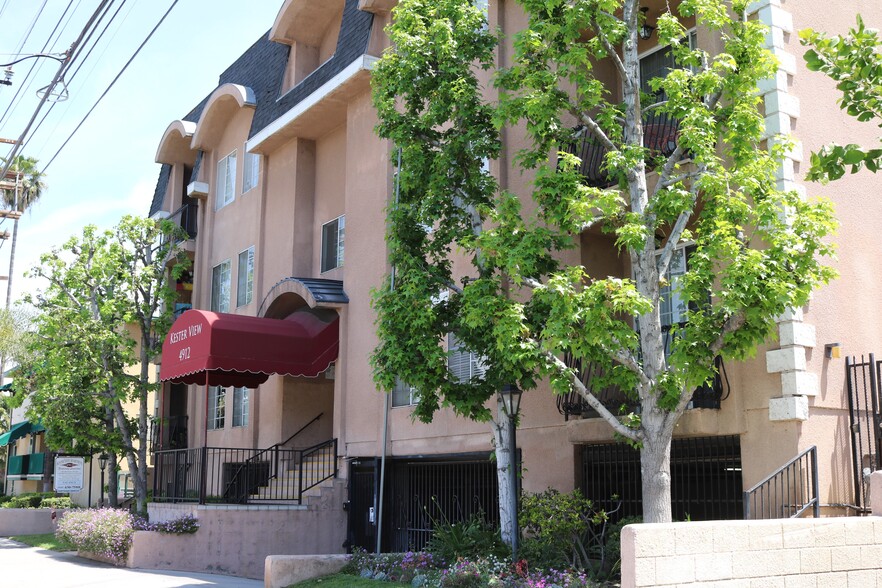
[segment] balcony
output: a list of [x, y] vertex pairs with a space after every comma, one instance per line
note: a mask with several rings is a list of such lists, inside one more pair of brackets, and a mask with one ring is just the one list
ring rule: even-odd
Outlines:
[[[639, 411], [639, 401], [615, 385], [598, 386], [597, 382], [605, 375], [602, 368], [596, 364], [586, 363], [586, 368], [582, 369], [579, 360], [566, 362], [570, 366], [578, 370], [582, 381], [588, 390], [592, 391], [604, 407], [616, 415]], [[696, 388], [688, 408], [693, 409], [720, 409], [722, 401], [729, 395], [729, 384], [722, 358], [718, 356], [715, 360], [716, 373], [712, 380]], [[567, 421], [572, 416], [587, 418], [595, 418], [599, 416], [577, 392], [573, 391], [565, 395], [558, 395], [556, 399], [558, 411]]]
[[[575, 155], [581, 159], [580, 171], [586, 179], [589, 186], [597, 188], [606, 188], [616, 183], [615, 179], [608, 175], [603, 168], [604, 158], [608, 151], [605, 147], [601, 146], [598, 142], [588, 131], [583, 129], [582, 136], [572, 143], [561, 147], [562, 151]], [[644, 145], [650, 152], [651, 156], [670, 156], [676, 148], [679, 129], [679, 121], [663, 114], [648, 115], [643, 123], [644, 135]]]
[[8, 460], [7, 473], [7, 478], [12, 477], [17, 477], [20, 479], [42, 479], [44, 473], [45, 453], [35, 453], [29, 454], [10, 456]]
[[191, 253], [195, 252], [195, 242], [194, 240], [197, 235], [197, 222], [198, 203], [194, 201], [185, 204], [170, 214], [166, 219], [183, 229], [183, 235], [175, 238], [175, 243], [182, 249]]
[[154, 418], [150, 424], [150, 452], [165, 450], [182, 449], [188, 446], [188, 415], [179, 415], [158, 419]]

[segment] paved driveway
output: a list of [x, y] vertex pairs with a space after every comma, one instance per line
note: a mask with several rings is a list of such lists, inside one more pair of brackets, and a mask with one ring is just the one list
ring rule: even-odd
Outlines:
[[0, 576], [3, 586], [45, 586], [55, 588], [192, 588], [200, 587], [256, 588], [265, 586], [262, 581], [219, 575], [185, 572], [135, 570], [120, 568], [80, 558], [72, 553], [58, 553], [31, 547], [0, 537]]

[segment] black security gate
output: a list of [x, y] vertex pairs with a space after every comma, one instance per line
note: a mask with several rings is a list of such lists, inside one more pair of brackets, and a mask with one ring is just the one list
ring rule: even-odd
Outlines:
[[383, 549], [395, 552], [422, 549], [431, 536], [433, 525], [439, 522], [456, 522], [466, 520], [475, 515], [480, 515], [491, 525], [498, 525], [498, 487], [495, 463], [490, 460], [488, 454], [393, 460], [387, 473], [389, 482], [388, 508], [389, 524], [384, 523]]
[[[693, 438], [673, 439], [671, 449], [671, 491], [672, 513], [674, 520], [723, 520], [742, 518], [743, 502], [740, 439], [737, 435]], [[613, 523], [624, 517], [642, 516], [642, 492], [640, 458], [638, 451], [623, 443], [584, 445], [582, 456], [582, 488], [585, 495], [598, 507], [609, 512], [616, 511], [610, 517]]]
[[880, 370], [882, 362], [876, 360], [873, 353], [866, 357], [846, 357], [846, 370], [850, 425], [852, 441], [852, 464], [855, 504], [862, 512], [868, 512], [869, 473], [882, 469], [882, 455], [879, 450], [882, 445], [882, 419], [880, 415]]
[[377, 475], [377, 460], [371, 458], [352, 460], [350, 464], [349, 478], [348, 533], [348, 549], [358, 547], [371, 552], [376, 548], [377, 516], [376, 509]]

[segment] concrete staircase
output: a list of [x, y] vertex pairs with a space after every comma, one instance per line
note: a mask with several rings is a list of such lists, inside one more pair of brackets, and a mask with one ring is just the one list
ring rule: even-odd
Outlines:
[[[256, 493], [249, 495], [248, 502], [255, 504], [297, 504], [298, 500], [288, 498], [297, 496], [300, 486], [301, 467], [297, 464], [291, 463], [288, 468], [282, 469], [279, 475], [269, 480], [267, 485], [259, 487]], [[328, 455], [317, 454], [304, 459], [302, 467], [305, 488], [312, 484], [311, 488], [305, 489], [300, 500], [300, 504], [306, 504], [308, 500], [320, 497], [325, 490], [331, 488], [338, 479], [331, 477], [317, 484], [314, 483], [327, 474]]]

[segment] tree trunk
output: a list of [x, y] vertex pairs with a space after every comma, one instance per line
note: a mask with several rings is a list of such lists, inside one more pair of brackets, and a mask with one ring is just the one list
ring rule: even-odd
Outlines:
[[510, 450], [511, 430], [510, 421], [503, 408], [501, 397], [497, 396], [497, 420], [493, 425], [498, 486], [498, 499], [501, 539], [511, 547], [514, 534], [514, 514], [511, 509], [512, 495], [518, 490], [511, 487], [510, 468], [515, 466], [515, 459]]
[[10, 260], [7, 284], [6, 308], [7, 310], [11, 307], [12, 289], [14, 270], [14, 263], [16, 251], [17, 239], [18, 219], [15, 219], [13, 223], [13, 230], [10, 253]]
[[670, 464], [671, 434], [666, 432], [664, 427], [656, 427], [655, 420], [663, 420], [660, 410], [656, 409], [658, 414], [644, 418], [644, 427], [646, 434], [640, 454], [641, 462], [643, 514], [643, 520], [647, 523], [671, 522], [672, 518], [671, 505], [671, 483]]
[[149, 318], [143, 322], [141, 335], [140, 362], [140, 375], [138, 395], [139, 399], [138, 428], [137, 469], [133, 472], [136, 507], [136, 513], [147, 515], [147, 462], [148, 440], [148, 408], [149, 364], [150, 339], [152, 328], [152, 322]]
[[118, 479], [117, 475], [118, 469], [118, 458], [115, 454], [111, 453], [106, 473], [105, 471], [107, 488], [108, 502], [109, 506], [116, 509], [119, 505], [118, 496]]

